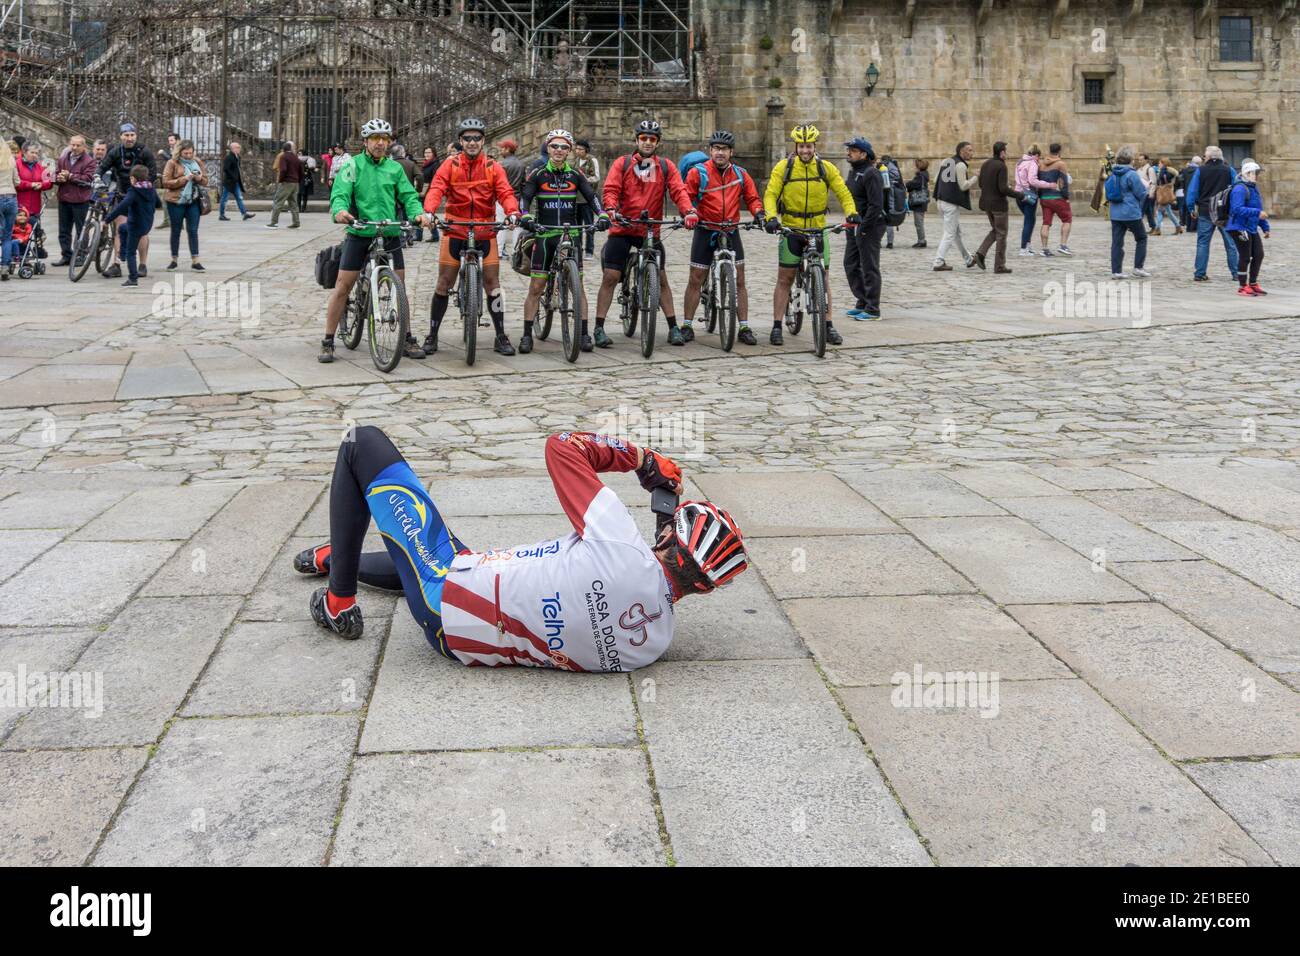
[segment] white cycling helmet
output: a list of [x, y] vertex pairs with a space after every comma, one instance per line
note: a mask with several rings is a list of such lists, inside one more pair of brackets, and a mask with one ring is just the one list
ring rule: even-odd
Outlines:
[[361, 129], [361, 133], [362, 139], [366, 139], [376, 135], [385, 135], [391, 138], [393, 134], [393, 130], [391, 124], [385, 120], [379, 118], [375, 118], [366, 122]]
[[565, 140], [572, 147], [575, 141], [572, 133], [565, 129], [561, 128], [550, 130], [544, 137], [544, 144], [549, 145], [554, 139], [559, 138]]
[[700, 570], [714, 587], [721, 587], [747, 568], [747, 558], [739, 527], [728, 513], [709, 502], [686, 501], [680, 504], [674, 515], [675, 533], [680, 549], [691, 555]]

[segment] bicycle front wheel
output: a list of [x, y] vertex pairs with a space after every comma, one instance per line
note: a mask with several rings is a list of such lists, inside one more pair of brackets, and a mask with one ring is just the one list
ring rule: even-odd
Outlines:
[[559, 292], [559, 303], [564, 354], [567, 361], [572, 363], [577, 361], [580, 344], [580, 331], [584, 315], [580, 272], [576, 262], [571, 258], [563, 263], [562, 270], [558, 278]]
[[798, 335], [803, 325], [804, 315], [803, 308], [805, 296], [804, 287], [804, 280], [802, 276], [797, 275], [791, 287], [785, 313], [785, 324], [788, 331], [793, 335]]
[[466, 363], [471, 366], [475, 363], [479, 321], [482, 313], [482, 284], [479, 265], [475, 262], [467, 262], [462, 267], [460, 282], [464, 345], [466, 352]]
[[813, 333], [815, 354], [819, 357], [823, 357], [826, 349], [826, 337], [827, 305], [825, 287], [825, 277], [823, 267], [818, 262], [808, 272], [808, 305]]
[[97, 218], [88, 218], [79, 232], [73, 245], [73, 253], [68, 267], [70, 281], [77, 282], [86, 274], [99, 246], [99, 240], [102, 227], [102, 222]]
[[735, 265], [730, 262], [722, 262], [718, 272], [718, 285], [715, 296], [715, 304], [722, 349], [728, 352], [734, 347], [737, 331], [737, 291]]
[[646, 263], [640, 273], [638, 284], [639, 319], [641, 336], [641, 350], [643, 357], [648, 358], [652, 355], [655, 344], [657, 317], [659, 306], [659, 272], [657, 262], [651, 260]]
[[621, 283], [619, 294], [621, 324], [626, 337], [633, 337], [636, 332], [639, 307], [636, 298], [636, 285], [634, 281], [629, 281], [629, 276], [625, 273]]
[[113, 249], [113, 227], [112, 223], [101, 221], [98, 246], [94, 251], [96, 271], [101, 274], [107, 271], [112, 261]]
[[339, 335], [344, 345], [350, 350], [354, 350], [359, 346], [366, 324], [366, 316], [369, 311], [367, 299], [365, 292], [367, 277], [363, 275], [355, 282], [351, 293], [345, 305], [345, 310], [340, 322]]
[[381, 372], [391, 372], [401, 360], [409, 328], [409, 305], [403, 283], [391, 266], [381, 265], [376, 268], [375, 286], [377, 291], [370, 304], [369, 317], [369, 344], [373, 362]]
[[536, 334], [538, 339], [547, 340], [551, 330], [555, 311], [555, 274], [553, 273], [548, 276], [542, 299], [539, 305], [536, 326]]

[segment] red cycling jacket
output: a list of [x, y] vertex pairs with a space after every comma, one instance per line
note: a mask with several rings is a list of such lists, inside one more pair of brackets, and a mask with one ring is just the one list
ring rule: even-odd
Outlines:
[[[618, 157], [609, 167], [602, 195], [604, 207], [612, 216], [616, 213], [629, 219], [637, 219], [644, 209], [652, 220], [664, 217], [666, 195], [670, 195], [679, 212], [684, 216], [695, 211], [690, 196], [675, 165], [662, 157], [653, 157], [648, 164], [641, 164], [639, 153]], [[644, 237], [646, 227], [622, 225], [615, 220], [610, 230], [610, 235]], [[651, 229], [656, 238], [659, 234], [659, 226], [655, 226]]]
[[727, 170], [721, 170], [710, 160], [691, 167], [686, 176], [685, 185], [688, 194], [695, 199], [697, 212], [702, 222], [739, 221], [742, 198], [745, 206], [754, 217], [764, 212], [763, 202], [752, 177], [742, 168], [733, 163], [728, 165]]
[[424, 210], [429, 213], [435, 213], [445, 196], [447, 205], [444, 217], [451, 225], [446, 231], [451, 238], [466, 239], [468, 232], [466, 228], [453, 225], [457, 221], [490, 221], [496, 218], [495, 207], [499, 203], [508, 215], [519, 214], [518, 204], [505, 172], [499, 164], [481, 154], [473, 160], [462, 154], [448, 158], [439, 166], [424, 199]]

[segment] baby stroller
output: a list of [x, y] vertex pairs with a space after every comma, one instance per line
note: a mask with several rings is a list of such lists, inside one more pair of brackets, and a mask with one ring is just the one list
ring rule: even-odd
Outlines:
[[44, 260], [49, 257], [44, 247], [45, 234], [41, 222], [41, 218], [37, 217], [32, 222], [32, 229], [30, 237], [21, 250], [16, 263], [16, 269], [18, 277], [24, 279], [29, 279], [37, 275], [44, 275], [46, 271], [46, 265]]

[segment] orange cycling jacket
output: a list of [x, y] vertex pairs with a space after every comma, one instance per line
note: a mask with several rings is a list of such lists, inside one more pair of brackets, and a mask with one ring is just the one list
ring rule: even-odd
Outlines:
[[688, 194], [695, 199], [697, 212], [703, 222], [739, 222], [742, 203], [755, 218], [764, 212], [763, 202], [752, 177], [743, 168], [730, 163], [726, 170], [719, 170], [711, 160], [692, 166], [686, 175], [685, 184]]
[[445, 196], [448, 205], [444, 217], [450, 225], [446, 232], [451, 238], [463, 239], [467, 237], [468, 229], [453, 224], [458, 221], [487, 221], [495, 219], [495, 208], [498, 202], [509, 216], [519, 214], [518, 204], [501, 165], [481, 154], [472, 160], [462, 154], [448, 158], [438, 168], [424, 199], [425, 212], [435, 213]]

